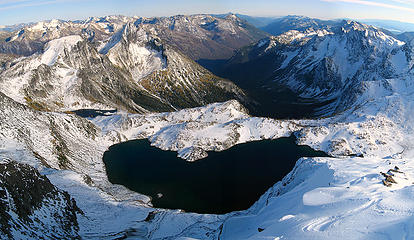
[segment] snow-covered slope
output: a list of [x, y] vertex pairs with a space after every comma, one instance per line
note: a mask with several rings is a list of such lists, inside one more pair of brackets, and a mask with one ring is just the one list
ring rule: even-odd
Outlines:
[[117, 34], [97, 48], [79, 35], [72, 35], [53, 40], [47, 43], [43, 52], [22, 59], [18, 59], [7, 67], [0, 75], [0, 90], [8, 96], [19, 102], [40, 110], [59, 111], [66, 111], [86, 108], [103, 109], [115, 108], [135, 112], [166, 111], [203, 105], [208, 103], [233, 99], [244, 100], [244, 93], [237, 86], [228, 81], [215, 76], [184, 55], [165, 44], [157, 37], [130, 23], [124, 26]]
[[[317, 29], [310, 28], [303, 31], [292, 30], [275, 37], [271, 37], [266, 40], [262, 40], [256, 44], [241, 50], [229, 61], [225, 76], [233, 79], [241, 85], [253, 89], [265, 89], [275, 95], [280, 85], [285, 86], [302, 98], [325, 103], [323, 107], [316, 110], [317, 115], [327, 115], [342, 111], [354, 104], [363, 92], [375, 85], [383, 84], [389, 79], [404, 77], [408, 75], [412, 65], [412, 51], [410, 46], [392, 37], [387, 35], [377, 28], [352, 21], [343, 21], [335, 25]], [[253, 70], [256, 65], [266, 66], [258, 73]], [[252, 76], [256, 77], [257, 81], [252, 82]]]
[[[171, 113], [140, 115], [117, 114], [93, 119], [93, 123], [102, 127], [103, 132], [92, 127], [82, 127], [86, 121], [72, 115], [37, 112], [5, 98], [2, 104], [8, 111], [3, 111], [2, 143], [1, 151], [3, 156], [13, 157], [37, 166], [54, 184], [68, 192], [75, 198], [80, 209], [84, 211], [85, 217], [79, 216], [80, 236], [97, 239], [128, 236], [132, 239], [141, 237], [150, 239], [188, 237], [200, 239], [232, 239], [281, 237], [320, 238], [339, 237], [349, 225], [356, 229], [350, 236], [361, 237], [360, 232], [366, 232], [366, 236], [376, 236], [374, 222], [358, 217], [361, 211], [383, 217], [380, 222], [385, 225], [388, 219], [394, 219], [395, 227], [379, 230], [385, 234], [391, 234], [406, 222], [405, 216], [410, 216], [410, 200], [404, 198], [404, 204], [390, 204], [396, 197], [405, 196], [411, 187], [410, 154], [413, 145], [409, 138], [412, 127], [409, 121], [396, 125], [392, 121], [409, 119], [413, 116], [409, 107], [412, 102], [406, 85], [397, 89], [401, 93], [386, 97], [386, 101], [366, 103], [363, 108], [329, 119], [284, 121], [250, 117], [239, 103], [234, 101]], [[114, 143], [131, 139], [148, 137], [153, 144], [165, 149], [178, 150], [181, 157], [192, 161], [202, 157], [205, 150], [221, 150], [241, 142], [285, 136], [295, 132], [299, 141], [330, 152], [341, 158], [305, 159], [299, 161], [294, 171], [271, 189], [249, 210], [220, 216], [184, 213], [148, 208], [148, 198], [107, 182], [101, 157], [106, 148]], [[48, 163], [59, 170], [59, 155], [52, 153], [56, 136], [66, 149], [62, 154], [67, 157], [66, 171], [43, 168]], [[406, 175], [394, 172], [397, 183], [388, 188], [382, 184], [383, 177], [380, 172], [386, 172], [396, 164]], [[364, 158], [346, 157], [350, 153], [363, 153]], [[45, 130], [53, 123], [54, 133]], [[32, 129], [46, 129], [38, 133]], [[22, 125], [15, 126], [18, 118]]]
[[[241, 216], [232, 217], [224, 223], [221, 239], [366, 239], [412, 239], [413, 217], [412, 211], [414, 206], [411, 197], [413, 190], [412, 159], [381, 159], [361, 158], [327, 159], [302, 159], [291, 173], [281, 182], [277, 184], [254, 205], [251, 209]], [[397, 183], [388, 188], [382, 182], [385, 178], [380, 172], [391, 174]], [[395, 173], [395, 165], [399, 169]]]
[[74, 239], [79, 238], [78, 231], [77, 213], [82, 214], [76, 205], [76, 202], [70, 197], [68, 193], [60, 190], [53, 186], [47, 178], [39, 174], [37, 170], [32, 167], [12, 161], [0, 159], [0, 228], [0, 235], [1, 239], [42, 239], [63, 238]]

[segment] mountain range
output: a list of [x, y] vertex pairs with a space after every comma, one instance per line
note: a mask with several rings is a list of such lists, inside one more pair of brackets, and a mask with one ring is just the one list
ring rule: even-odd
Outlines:
[[240, 49], [226, 64], [219, 74], [232, 80], [237, 84], [245, 89], [252, 89], [260, 95], [273, 96], [264, 101], [277, 101], [280, 90], [280, 86], [285, 87], [299, 97], [298, 104], [314, 105], [313, 115], [328, 116], [342, 111], [355, 104], [362, 93], [374, 82], [400, 77], [409, 74], [412, 64], [412, 51], [409, 43], [402, 42], [374, 27], [349, 20], [327, 26], [313, 26], [304, 31], [291, 30], [277, 36], [264, 39], [253, 45]]
[[[412, 199], [414, 176], [413, 111], [414, 101], [413, 48], [410, 34], [398, 37], [380, 28], [350, 20], [330, 21], [294, 16], [275, 19], [261, 30], [234, 14], [214, 15], [198, 15], [155, 18], [112, 16], [76, 21], [53, 20], [24, 25], [0, 32], [0, 207], [0, 237], [8, 239], [56, 239], [290, 239], [408, 239], [412, 237], [414, 203]], [[294, 135], [298, 144], [326, 152], [330, 157], [299, 159], [291, 172], [267, 191], [247, 210], [220, 215], [187, 213], [183, 211], [153, 208], [149, 197], [108, 181], [102, 159], [104, 152], [112, 145], [135, 139], [147, 139], [152, 146], [175, 152], [182, 161], [202, 161], [212, 151], [223, 151], [237, 144]], [[93, 112], [85, 116], [76, 113], [83, 110]]]
[[[2, 71], [0, 79], [1, 91], [15, 100], [41, 110], [66, 111], [88, 108], [120, 109], [133, 112], [169, 111], [188, 107], [201, 106], [212, 102], [223, 101], [235, 98], [243, 102], [248, 101], [242, 90], [231, 82], [213, 75], [178, 49], [183, 48], [175, 44], [182, 36], [178, 33], [187, 31], [179, 28], [182, 16], [176, 19], [140, 19], [121, 17], [112, 17], [93, 19], [81, 22], [66, 22], [55, 20], [48, 22], [41, 22], [24, 28], [11, 34], [9, 38], [3, 41], [3, 60], [16, 59], [9, 64], [10, 67]], [[211, 29], [207, 30], [197, 21], [205, 21], [206, 16], [192, 16], [195, 22], [195, 32], [187, 32], [199, 40], [214, 43], [221, 41], [218, 35], [228, 38], [237, 34], [244, 35], [247, 30], [236, 21], [230, 18], [222, 19], [208, 19], [211, 23]], [[250, 39], [239, 39], [241, 43], [234, 43], [236, 45], [254, 41], [254, 37]], [[220, 30], [221, 25], [213, 26], [220, 21], [224, 21], [223, 25], [229, 29]], [[175, 40], [168, 37], [170, 31], [174, 31]], [[22, 60], [18, 56], [32, 54]], [[211, 49], [207, 44], [203, 49]], [[230, 38], [227, 44], [233, 44]], [[152, 27], [156, 26], [160, 29], [156, 30]], [[153, 20], [157, 24], [150, 24]], [[173, 20], [175, 25], [171, 25]]]

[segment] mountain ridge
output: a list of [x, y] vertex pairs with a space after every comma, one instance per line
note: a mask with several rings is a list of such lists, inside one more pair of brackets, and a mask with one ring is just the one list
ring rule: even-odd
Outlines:
[[[292, 30], [275, 37], [270, 37], [250, 46], [243, 48], [229, 60], [226, 66], [219, 75], [231, 79], [245, 89], [256, 89], [264, 94], [268, 91], [270, 95], [275, 95], [280, 86], [285, 87], [301, 98], [307, 99], [321, 103], [325, 102], [320, 110], [320, 115], [327, 115], [342, 111], [354, 103], [364, 87], [365, 82], [396, 77], [409, 73], [412, 55], [410, 51], [409, 45], [383, 33], [380, 29], [352, 21], [343, 21], [339, 24], [318, 29], [309, 28], [303, 31]], [[255, 67], [264, 67], [261, 71], [254, 72]], [[254, 78], [258, 79], [253, 82], [249, 80]]]
[[110, 109], [121, 109], [133, 112], [169, 111], [186, 107], [200, 106], [210, 102], [225, 101], [233, 98], [243, 101], [247, 99], [244, 95], [243, 91], [229, 81], [218, 77], [203, 68], [189, 58], [161, 40], [156, 33], [140, 25], [131, 22], [124, 25], [108, 39], [97, 44], [89, 41], [87, 36], [71, 35], [51, 40], [45, 46], [43, 52], [21, 59], [17, 63], [12, 63], [0, 74], [1, 90], [19, 102], [36, 108], [40, 110], [67, 111], [85, 108]]

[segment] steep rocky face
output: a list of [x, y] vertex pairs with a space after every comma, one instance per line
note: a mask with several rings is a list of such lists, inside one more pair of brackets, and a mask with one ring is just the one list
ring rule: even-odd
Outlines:
[[1, 238], [17, 239], [50, 238], [80, 239], [77, 232], [79, 228], [77, 220], [77, 214], [82, 212], [77, 206], [75, 200], [70, 197], [68, 193], [58, 189], [44, 176], [40, 175], [38, 171], [32, 167], [12, 161], [6, 161], [0, 161], [0, 234]]
[[233, 53], [233, 51], [241, 47], [252, 43], [268, 35], [232, 14], [220, 16], [202, 15], [197, 15], [185, 16], [181, 15], [169, 17], [153, 18], [130, 17], [120, 16], [111, 16], [95, 18], [90, 18], [83, 21], [68, 21], [56, 20], [46, 21], [30, 24], [23, 26], [12, 33], [3, 31], [4, 34], [0, 35], [0, 53], [8, 53], [27, 56], [37, 52], [41, 52], [45, 44], [51, 40], [72, 35], [80, 35], [92, 43], [98, 45], [103, 41], [107, 40], [124, 27], [128, 23], [134, 23], [140, 25], [148, 31], [153, 31], [168, 44], [175, 47], [193, 60], [204, 59], [228, 59]]
[[181, 108], [199, 106], [208, 103], [233, 99], [244, 100], [244, 94], [237, 86], [228, 81], [215, 76], [184, 55], [165, 43], [156, 36], [147, 32], [141, 27], [131, 23], [126, 25], [110, 39], [97, 47], [80, 36], [73, 35], [53, 40], [47, 43], [43, 52], [14, 62], [0, 76], [0, 89], [7, 95], [20, 102], [39, 110], [57, 110], [61, 111], [88, 108], [106, 109], [111, 108], [123, 109], [132, 112], [141, 112], [168, 111]]
[[[309, 29], [302, 32], [293, 30], [276, 37], [271, 37], [256, 44], [241, 50], [230, 60], [222, 75], [234, 80], [239, 79], [237, 83], [244, 87], [268, 93], [271, 99], [272, 94], [276, 95], [281, 87], [286, 87], [300, 98], [319, 104], [314, 110], [314, 114], [327, 115], [343, 110], [355, 103], [360, 95], [372, 84], [387, 84], [382, 80], [405, 76], [410, 69], [412, 64], [410, 48], [403, 43], [385, 34], [377, 28], [351, 21], [344, 21], [337, 25], [319, 30]], [[261, 70], [256, 72], [257, 65]]]
[[69, 114], [50, 113], [37, 111], [16, 102], [1, 93], [0, 94], [0, 132], [1, 148], [18, 141], [28, 152], [33, 154], [44, 166], [59, 169], [84, 169], [88, 164], [89, 159], [81, 153], [89, 151], [95, 152], [99, 151], [99, 146], [92, 146], [99, 133], [98, 128], [88, 121], [82, 118]]
[[235, 50], [263, 38], [267, 36], [267, 34], [249, 24], [245, 21], [233, 14], [223, 15], [223, 16], [199, 15], [184, 16], [180, 15], [167, 18], [140, 18], [134, 24], [142, 25], [147, 28], [154, 28], [158, 35], [169, 44], [175, 47], [194, 60], [207, 59], [227, 59], [232, 56]]
[[229, 81], [218, 77], [214, 75], [177, 50], [172, 46], [165, 44], [163, 40], [158, 37], [148, 33], [142, 25], [127, 24], [121, 36], [114, 36], [101, 50], [101, 52], [106, 52], [109, 59], [119, 68], [131, 73], [134, 82], [147, 92], [166, 103], [174, 109], [178, 109], [203, 105], [209, 103], [231, 99], [238, 99], [245, 103], [244, 93], [235, 85]]

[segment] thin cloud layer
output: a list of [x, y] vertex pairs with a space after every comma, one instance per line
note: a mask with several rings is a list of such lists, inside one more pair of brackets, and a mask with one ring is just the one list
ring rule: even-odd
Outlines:
[[40, 0], [36, 1], [20, 0], [0, 0], [0, 11], [5, 10], [22, 8], [27, 7], [39, 6], [44, 5], [54, 4], [58, 3], [75, 1], [77, 0]]
[[391, 4], [393, 3], [412, 4], [414, 4], [414, 0], [389, 0], [388, 3], [374, 1], [360, 0], [323, 0], [321, 1], [328, 2], [339, 2], [352, 3], [356, 4], [372, 6], [381, 7], [389, 9], [393, 9], [398, 10], [410, 12], [414, 13], [414, 8], [412, 7], [399, 5]]

